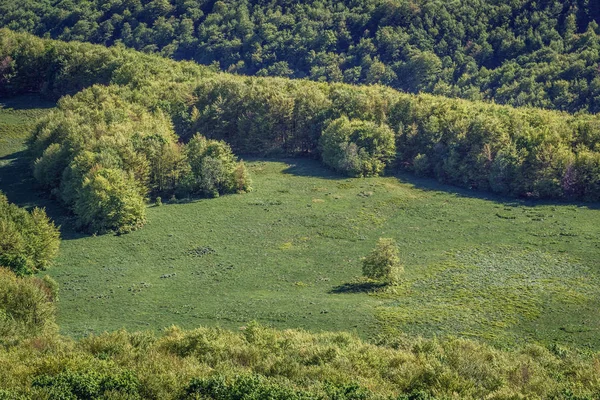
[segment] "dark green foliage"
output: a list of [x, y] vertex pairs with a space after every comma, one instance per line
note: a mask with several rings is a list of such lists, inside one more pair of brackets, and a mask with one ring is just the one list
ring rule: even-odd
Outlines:
[[258, 400], [262, 399], [279, 400], [323, 400], [327, 399], [338, 400], [366, 400], [374, 398], [374, 394], [356, 385], [351, 384], [340, 386], [329, 384], [325, 380], [323, 389], [319, 391], [309, 391], [297, 389], [290, 385], [275, 382], [260, 375], [243, 375], [228, 379], [224, 376], [219, 375], [206, 378], [194, 378], [185, 389], [181, 399], [203, 399], [208, 398], [216, 400]]
[[[171, 0], [58, 2], [49, 0], [0, 0], [0, 26], [64, 40], [88, 41], [105, 45], [121, 44], [146, 52], [218, 66], [225, 71], [250, 75], [291, 77], [334, 82], [382, 84], [413, 92], [426, 92], [473, 99], [488, 99], [517, 106], [526, 105], [572, 111], [600, 112], [600, 79], [598, 69], [600, 7], [596, 1], [581, 0], [517, 1], [466, 0], [454, 2], [431, 0], [375, 0], [353, 1], [313, 0], [298, 2], [283, 0], [260, 1], [256, 0], [189, 1]], [[105, 82], [113, 61], [94, 57], [95, 61], [70, 65], [52, 64], [58, 79], [46, 81], [38, 75], [40, 65], [32, 64], [26, 80], [13, 80], [13, 65], [20, 62], [20, 56], [0, 57], [0, 81], [12, 85], [26, 84], [30, 89], [63, 90], [73, 93], [90, 84], [96, 76]], [[87, 80], [75, 79], [71, 76], [86, 71]]]
[[44, 210], [36, 208], [29, 212], [10, 203], [4, 195], [0, 192], [0, 267], [5, 267], [20, 275], [31, 274], [49, 267], [57, 254], [60, 241], [60, 235], [58, 230], [45, 214]]
[[49, 396], [53, 399], [62, 399], [66, 400], [77, 399], [104, 399], [109, 394], [113, 396], [119, 395], [119, 398], [126, 398], [131, 400], [142, 398], [139, 393], [139, 382], [136, 376], [130, 371], [125, 371], [121, 373], [100, 373], [94, 370], [86, 372], [80, 371], [71, 371], [67, 370], [54, 376], [48, 375], [38, 376], [33, 379], [32, 388], [41, 388], [43, 393]]
[[47, 333], [51, 333], [56, 330], [55, 319], [56, 282], [49, 278], [26, 277], [20, 278], [7, 269], [0, 267], [0, 343], [6, 342], [10, 339], [22, 339]]
[[208, 398], [216, 400], [250, 400], [254, 399], [291, 400], [311, 400], [319, 398], [307, 392], [298, 390], [275, 384], [260, 376], [238, 376], [229, 381], [222, 376], [218, 376], [202, 379], [193, 379], [185, 390], [185, 395], [180, 398], [185, 399], [201, 399]]
[[392, 160], [395, 155], [395, 141], [394, 132], [387, 126], [367, 121], [355, 120], [350, 121], [347, 117], [342, 117], [330, 123], [324, 131], [320, 139], [320, 149], [323, 162], [336, 170], [352, 176], [358, 176], [363, 177], [380, 175]]

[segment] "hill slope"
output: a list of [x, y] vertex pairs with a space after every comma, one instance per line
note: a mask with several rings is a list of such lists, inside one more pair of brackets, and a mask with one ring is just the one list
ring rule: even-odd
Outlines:
[[64, 40], [77, 40], [109, 45], [119, 42], [136, 49], [207, 64], [214, 63], [225, 71], [251, 74], [308, 78], [320, 81], [356, 83], [378, 83], [413, 92], [427, 92], [471, 99], [483, 99], [520, 106], [526, 105], [570, 111], [584, 110], [600, 112], [600, 78], [598, 71], [600, 5], [589, 0], [547, 1], [518, 0], [509, 2], [489, 0], [468, 0], [458, 1], [418, 0], [314, 1], [261, 0], [181, 1], [177, 0], [97, 1], [24, 1], [0, 0], [0, 26]]

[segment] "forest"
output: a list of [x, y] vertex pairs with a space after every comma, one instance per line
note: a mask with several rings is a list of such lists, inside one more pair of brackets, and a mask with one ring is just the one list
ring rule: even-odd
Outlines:
[[357, 400], [544, 399], [591, 400], [600, 398], [600, 281], [598, 236], [600, 179], [600, 5], [591, 0], [471, 0], [447, 2], [436, 0], [294, 1], [282, 0], [22, 0], [0, 0], [0, 399], [320, 399]]
[[600, 78], [598, 71], [600, 5], [594, 0], [526, 0], [494, 1], [386, 0], [344, 1], [316, 0], [293, 2], [286, 0], [208, 0], [194, 1], [178, 0], [44, 1], [28, 0], [21, 1], [1, 0], [0, 5], [0, 25], [16, 30], [56, 39], [85, 41], [109, 46], [119, 43], [135, 49], [181, 60], [191, 60], [229, 72], [248, 75], [293, 77], [330, 82], [381, 84], [413, 93], [422, 92], [474, 100], [488, 100], [516, 106], [531, 106], [569, 111], [600, 112]]
[[[237, 168], [231, 151], [223, 143], [209, 162], [185, 157], [185, 146], [177, 143], [179, 138], [185, 142], [197, 134], [224, 141], [237, 153], [260, 155], [322, 154], [325, 163], [351, 176], [378, 175], [387, 169], [409, 169], [422, 176], [433, 176], [442, 182], [519, 197], [575, 199], [593, 201], [600, 199], [600, 120], [593, 114], [572, 114], [529, 108], [519, 108], [426, 95], [405, 94], [383, 86], [356, 86], [279, 78], [252, 78], [218, 72], [192, 64], [171, 62], [120, 48], [51, 41], [3, 30], [0, 54], [7, 66], [1, 75], [7, 95], [35, 91], [54, 98], [72, 94], [61, 99], [57, 109], [36, 127], [28, 149], [35, 160], [34, 177], [76, 212], [81, 226], [95, 232], [106, 230], [131, 230], [143, 224], [143, 199], [149, 194], [187, 196], [194, 193], [215, 194], [249, 189], [249, 178], [241, 163]], [[209, 182], [201, 182], [197, 171], [203, 168], [212, 170]], [[135, 129], [126, 128], [130, 120], [135, 120]], [[84, 89], [97, 83], [110, 86]], [[104, 204], [95, 211], [89, 204]], [[73, 190], [83, 196], [75, 199]]]

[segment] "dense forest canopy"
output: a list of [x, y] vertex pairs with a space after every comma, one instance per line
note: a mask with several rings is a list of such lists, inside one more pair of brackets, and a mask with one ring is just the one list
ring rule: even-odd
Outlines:
[[166, 56], [216, 65], [225, 71], [251, 75], [283, 76], [333, 82], [384, 84], [410, 92], [425, 92], [477, 100], [489, 100], [517, 106], [525, 105], [571, 111], [600, 111], [599, 33], [600, 3], [592, 0], [514, 0], [510, 1], [488, 0], [443, 1], [437, 0], [314, 0], [299, 2], [284, 0], [120, 0], [104, 1], [0, 0], [0, 26], [63, 40], [76, 40], [108, 45], [118, 43], [147, 52], [157, 52]]

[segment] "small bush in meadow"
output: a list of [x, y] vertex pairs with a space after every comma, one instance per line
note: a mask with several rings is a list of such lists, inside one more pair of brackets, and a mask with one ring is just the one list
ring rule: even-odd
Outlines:
[[368, 278], [390, 284], [397, 283], [404, 269], [400, 261], [398, 248], [394, 240], [390, 238], [380, 238], [376, 246], [367, 257], [363, 258], [363, 275]]

